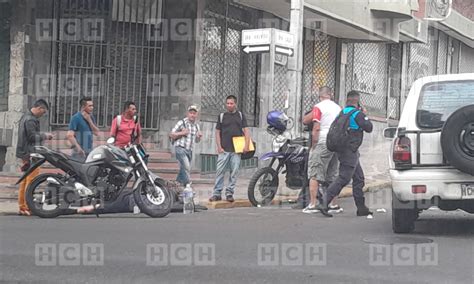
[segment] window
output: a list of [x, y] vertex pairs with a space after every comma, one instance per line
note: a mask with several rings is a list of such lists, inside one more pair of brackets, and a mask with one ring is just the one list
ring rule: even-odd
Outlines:
[[436, 129], [441, 128], [450, 115], [458, 109], [469, 104], [474, 104], [474, 81], [453, 81], [449, 82], [443, 82], [431, 83], [424, 86], [421, 93], [418, 105], [417, 114], [417, 125], [421, 128]]

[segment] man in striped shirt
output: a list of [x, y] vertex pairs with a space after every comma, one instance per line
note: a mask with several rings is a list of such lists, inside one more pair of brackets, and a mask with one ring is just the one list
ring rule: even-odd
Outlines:
[[177, 122], [169, 136], [174, 142], [176, 157], [180, 166], [180, 170], [177, 176], [176, 180], [184, 186], [190, 182], [192, 151], [194, 143], [199, 143], [202, 137], [202, 134], [196, 121], [198, 114], [198, 106], [192, 105], [188, 107], [187, 117]]

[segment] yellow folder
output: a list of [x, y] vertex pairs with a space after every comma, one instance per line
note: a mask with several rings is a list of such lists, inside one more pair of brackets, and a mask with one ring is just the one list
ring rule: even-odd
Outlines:
[[[245, 136], [239, 136], [231, 138], [233, 139], [233, 141], [234, 149], [236, 153], [243, 153], [243, 150], [245, 146]], [[250, 153], [251, 151], [255, 151], [254, 145], [252, 141], [253, 140], [250, 140], [249, 149]]]

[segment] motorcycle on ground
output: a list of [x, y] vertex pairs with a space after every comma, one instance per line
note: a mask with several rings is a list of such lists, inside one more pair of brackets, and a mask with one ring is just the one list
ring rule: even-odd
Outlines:
[[266, 206], [271, 204], [278, 190], [279, 182], [279, 174], [286, 174], [285, 179], [286, 186], [293, 190], [299, 190], [308, 186], [307, 171], [306, 166], [309, 153], [309, 142], [307, 138], [301, 137], [292, 140], [288, 125], [291, 120], [285, 113], [276, 110], [268, 113], [267, 118], [268, 127], [267, 132], [273, 136], [272, 143], [272, 151], [261, 156], [258, 160], [265, 161], [270, 160], [268, 166], [258, 169], [251, 178], [248, 188], [248, 196], [249, 200], [253, 206]]
[[84, 163], [72, 159], [63, 153], [55, 151], [43, 146], [35, 146], [35, 153], [30, 154], [34, 160], [30, 168], [22, 175], [17, 184], [27, 177], [31, 172], [46, 162], [63, 171], [65, 174], [47, 173], [41, 174], [34, 179], [28, 187], [25, 194], [26, 202], [33, 214], [43, 218], [54, 218], [61, 215], [72, 214], [77, 208], [87, 205], [100, 206], [108, 202], [114, 202], [127, 187], [130, 181], [134, 178], [132, 189], [133, 198], [140, 211], [151, 217], [165, 217], [170, 212], [172, 205], [172, 197], [166, 186], [166, 182], [148, 169], [146, 162], [148, 156], [143, 146], [132, 144], [123, 149], [113, 146], [114, 138], [112, 137], [107, 140], [107, 145], [102, 145], [96, 148], [89, 154]]

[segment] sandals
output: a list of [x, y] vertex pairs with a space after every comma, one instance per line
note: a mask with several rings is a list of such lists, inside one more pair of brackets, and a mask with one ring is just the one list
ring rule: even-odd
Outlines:
[[23, 216], [31, 216], [32, 214], [30, 210], [26, 209], [27, 210], [23, 209], [20, 209], [18, 213], [18, 215]]

